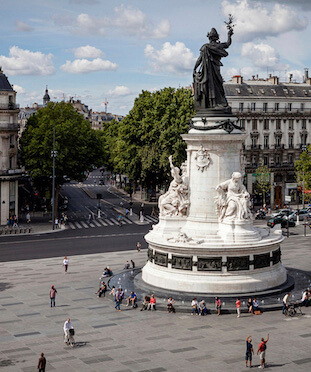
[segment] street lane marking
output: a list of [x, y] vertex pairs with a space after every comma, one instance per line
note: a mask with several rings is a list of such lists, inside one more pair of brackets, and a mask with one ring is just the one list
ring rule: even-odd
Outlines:
[[114, 225], [114, 223], [113, 223], [108, 219], [103, 220], [110, 225]]
[[128, 224], [132, 224], [132, 221], [127, 218], [128, 217], [123, 217], [123, 220], [127, 222]]
[[92, 224], [95, 222], [93, 220], [93, 223], [91, 223], [90, 222], [89, 227], [94, 227], [96, 226]]
[[77, 222], [75, 222], [75, 225], [80, 229], [83, 227]]
[[96, 220], [93, 221], [93, 222], [96, 226], [100, 227], [101, 226], [99, 222]]
[[110, 218], [110, 222], [111, 220], [114, 224], [119, 225], [119, 222], [113, 218]]
[[73, 223], [69, 222], [69, 227], [70, 225], [71, 229], [76, 229], [76, 228]]
[[108, 226], [108, 224], [101, 219], [98, 219], [98, 223], [99, 222], [104, 226]]
[[89, 227], [85, 222], [81, 221], [80, 220], [81, 225], [85, 228], [89, 228]]
[[152, 220], [149, 216], [145, 216], [144, 214], [144, 218], [149, 222], [153, 222], [152, 223], [156, 221]]

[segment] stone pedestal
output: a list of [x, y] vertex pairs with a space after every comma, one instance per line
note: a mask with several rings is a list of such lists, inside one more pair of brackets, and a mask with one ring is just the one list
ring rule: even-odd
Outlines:
[[149, 284], [170, 290], [197, 293], [246, 293], [260, 291], [279, 286], [286, 281], [287, 274], [281, 263], [280, 243], [283, 239], [280, 230], [268, 230], [255, 228], [250, 218], [221, 218], [216, 208], [217, 186], [232, 178], [232, 172], [241, 172], [241, 164], [242, 144], [246, 136], [235, 124], [237, 119], [232, 116], [226, 125], [227, 118], [200, 118], [196, 117], [188, 134], [182, 136], [187, 144], [187, 180], [189, 203], [186, 215], [169, 216], [160, 216], [159, 223], [144, 237], [149, 245], [148, 262], [142, 270], [142, 280]]

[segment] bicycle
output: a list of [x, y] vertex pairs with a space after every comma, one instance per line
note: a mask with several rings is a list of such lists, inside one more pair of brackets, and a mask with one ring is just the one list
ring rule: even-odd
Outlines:
[[285, 316], [295, 317], [296, 316], [301, 316], [303, 315], [300, 304], [296, 302], [294, 303], [290, 303], [286, 309], [284, 315], [285, 313]]

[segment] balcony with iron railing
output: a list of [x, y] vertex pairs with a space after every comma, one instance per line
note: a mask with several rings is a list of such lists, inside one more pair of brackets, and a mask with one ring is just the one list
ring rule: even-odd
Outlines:
[[276, 109], [272, 108], [262, 109], [264, 108], [257, 108], [253, 109], [249, 108], [242, 108], [244, 109], [238, 108], [232, 108], [232, 112], [240, 115], [247, 114], [247, 115], [252, 114], [260, 115], [265, 114], [285, 114], [283, 113], [290, 114], [300, 114], [311, 115], [311, 109], [301, 109], [297, 108], [293, 109], [283, 108]]
[[19, 104], [12, 103], [11, 102], [4, 104], [5, 103], [0, 103], [0, 110], [17, 110], [21, 107], [20, 106]]

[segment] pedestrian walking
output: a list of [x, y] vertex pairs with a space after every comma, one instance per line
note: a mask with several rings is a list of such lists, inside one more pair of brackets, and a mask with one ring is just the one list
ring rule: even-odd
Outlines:
[[58, 218], [55, 218], [55, 227], [57, 230], [59, 226], [59, 222]]
[[241, 302], [239, 298], [238, 298], [236, 302], [237, 316], [237, 318], [239, 318], [241, 314]]
[[121, 214], [118, 216], [118, 222], [120, 227], [122, 227], [122, 223], [123, 217]]
[[249, 366], [251, 369], [252, 365], [252, 356], [254, 353], [252, 343], [252, 337], [250, 336], [248, 336], [246, 340], [246, 351], [245, 360], [246, 366], [247, 368], [247, 363], [249, 360]]
[[67, 256], [65, 256], [63, 261], [63, 265], [65, 269], [65, 273], [67, 273], [68, 268], [69, 264], [69, 258], [68, 260]]
[[135, 263], [132, 259], [131, 261], [131, 263], [133, 270], [135, 267]]
[[90, 224], [92, 219], [92, 215], [93, 214], [89, 213], [88, 218], [88, 223]]
[[287, 309], [288, 309], [290, 298], [290, 293], [288, 293], [283, 297], [283, 301], [282, 299], [283, 303], [282, 314], [284, 314], [284, 316]]
[[26, 221], [28, 225], [31, 221], [30, 215], [29, 212], [26, 214]]
[[41, 356], [39, 357], [38, 364], [37, 369], [38, 367], [39, 372], [45, 372], [46, 362], [46, 358], [44, 357], [44, 353], [41, 353]]
[[139, 241], [138, 240], [136, 247], [138, 252], [142, 251], [141, 250], [141, 245]]
[[215, 297], [215, 305], [217, 312], [218, 316], [222, 315], [221, 314], [221, 308], [222, 304], [220, 298], [216, 297]]
[[69, 317], [65, 322], [63, 327], [64, 333], [64, 342], [68, 345], [74, 346], [75, 342], [74, 337], [73, 339], [74, 333], [74, 329], [70, 319]]
[[265, 341], [264, 338], [262, 338], [257, 351], [257, 356], [259, 352], [260, 354], [260, 361], [261, 363], [259, 367], [257, 368], [265, 368], [266, 360], [265, 356], [266, 350], [266, 345], [269, 339], [269, 334], [268, 332], [267, 338]]
[[52, 308], [53, 304], [55, 308], [55, 300], [57, 291], [54, 286], [55, 285], [52, 285], [50, 291], [50, 301], [51, 303], [50, 304]]

